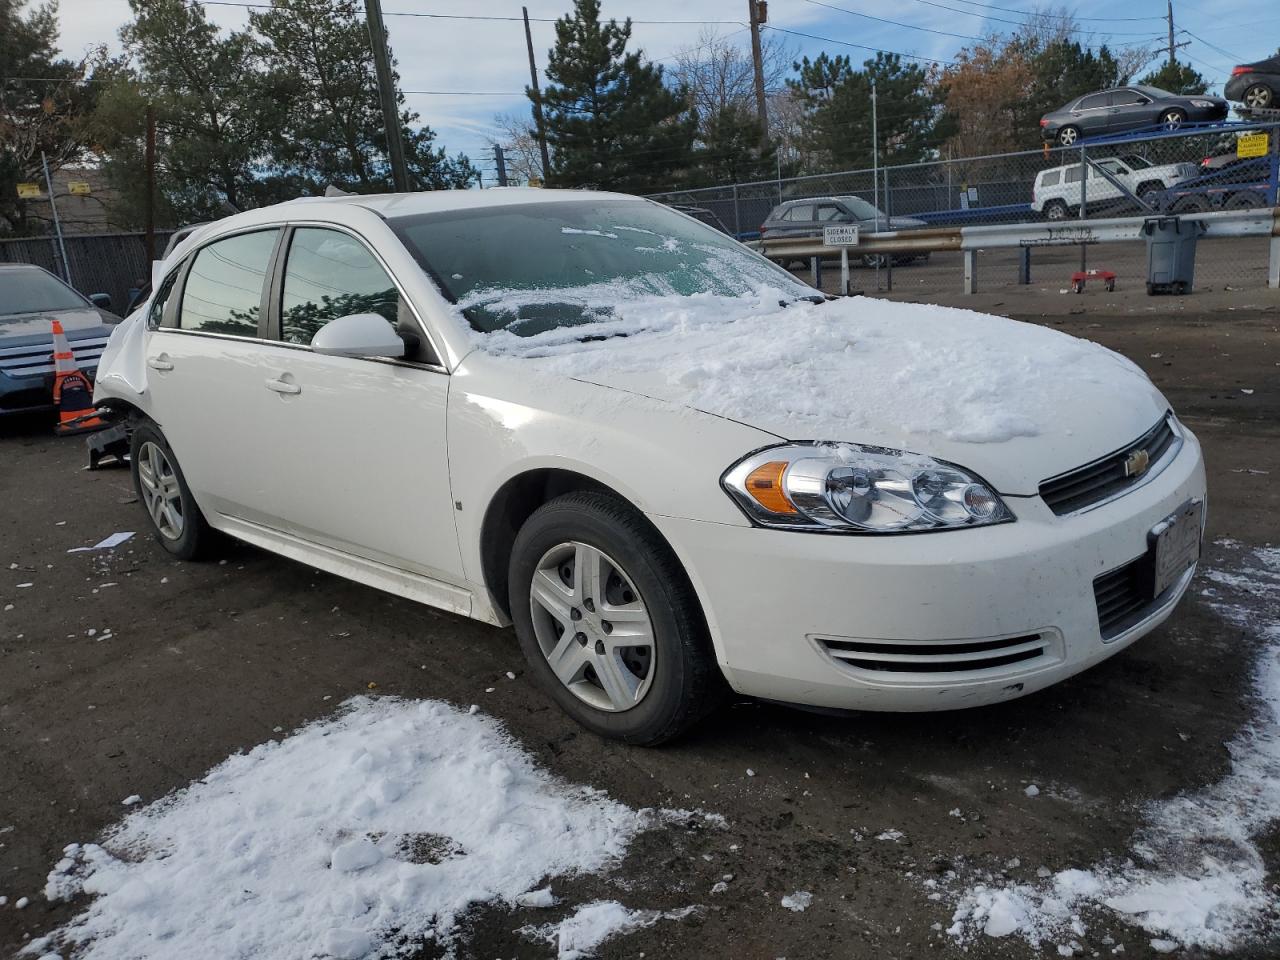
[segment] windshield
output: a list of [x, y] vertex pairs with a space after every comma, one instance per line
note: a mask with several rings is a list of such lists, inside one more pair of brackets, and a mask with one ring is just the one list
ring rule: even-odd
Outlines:
[[772, 287], [790, 299], [815, 295], [811, 288], [722, 233], [652, 202], [630, 198], [594, 197], [577, 200], [498, 206], [390, 219], [389, 224], [417, 260], [480, 333], [503, 329], [527, 337], [553, 329], [609, 320], [617, 303], [636, 299], [704, 294], [739, 296]]
[[0, 272], [0, 315], [13, 315], [27, 313], [86, 308], [87, 302], [68, 286], [41, 268], [6, 270]]

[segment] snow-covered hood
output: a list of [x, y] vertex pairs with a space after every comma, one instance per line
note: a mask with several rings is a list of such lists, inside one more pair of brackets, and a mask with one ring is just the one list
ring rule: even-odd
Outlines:
[[487, 353], [536, 365], [539, 371], [656, 398], [748, 424], [782, 439], [855, 442], [906, 450], [947, 460], [976, 471], [1003, 493], [1033, 495], [1042, 480], [1086, 463], [1131, 442], [1155, 424], [1168, 404], [1138, 366], [1102, 346], [1046, 328], [964, 310], [857, 297], [817, 304], [802, 302], [780, 307], [778, 291], [765, 291], [751, 297], [657, 297], [611, 304], [612, 318], [524, 338], [505, 331], [476, 338]]

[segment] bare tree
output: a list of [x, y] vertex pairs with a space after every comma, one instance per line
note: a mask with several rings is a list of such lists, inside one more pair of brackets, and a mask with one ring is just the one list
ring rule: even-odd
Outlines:
[[[745, 105], [754, 113], [754, 74], [750, 51], [711, 27], [704, 27], [696, 42], [679, 50], [675, 56], [675, 64], [670, 72], [675, 82], [688, 88], [692, 108], [696, 110], [703, 133], [711, 118], [727, 107]], [[766, 32], [762, 38], [762, 61], [766, 91], [771, 94], [783, 89], [785, 79], [792, 69], [796, 53], [774, 33]]]
[[499, 144], [503, 147], [508, 182], [514, 184], [526, 183], [544, 180], [539, 147], [535, 130], [529, 117], [515, 114], [502, 114], [494, 117], [493, 124], [503, 132], [500, 138], [490, 140], [491, 147]]

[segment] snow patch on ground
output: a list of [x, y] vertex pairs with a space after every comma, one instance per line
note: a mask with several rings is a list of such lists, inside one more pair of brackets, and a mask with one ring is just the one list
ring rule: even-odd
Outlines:
[[579, 907], [575, 912], [560, 922], [522, 928], [519, 932], [530, 939], [543, 941], [556, 947], [558, 960], [575, 960], [593, 956], [596, 948], [609, 939], [653, 925], [662, 920], [680, 920], [697, 911], [698, 907], [688, 907], [666, 912], [630, 909], [615, 901], [597, 901]]
[[[534, 362], [550, 373], [616, 386], [638, 377], [664, 384], [661, 397], [749, 424], [764, 411], [785, 424], [788, 437], [808, 439], [840, 439], [883, 425], [885, 398], [894, 397], [894, 415], [904, 435], [931, 434], [958, 441], [994, 443], [1044, 432], [1060, 421], [1062, 408], [1076, 402], [1084, 389], [1100, 403], [1132, 403], [1134, 395], [1150, 396], [1150, 382], [1135, 364], [1102, 346], [1040, 326], [953, 308], [853, 297], [823, 303], [795, 302], [796, 291], [762, 286], [749, 296], [674, 295], [645, 283], [616, 281], [558, 290], [482, 290], [459, 303], [459, 309], [482, 303], [489, 312], [511, 317], [510, 328], [475, 336], [476, 344], [491, 354]], [[520, 336], [526, 310], [553, 303], [575, 305], [590, 322]]]
[[[1273, 599], [1259, 610], [1240, 603], [1216, 603], [1214, 607], [1229, 620], [1255, 633], [1261, 642], [1254, 672], [1254, 689], [1262, 711], [1230, 744], [1232, 771], [1221, 781], [1197, 791], [1150, 804], [1145, 825], [1132, 840], [1132, 859], [1098, 864], [1088, 870], [1065, 870], [1034, 883], [971, 886], [959, 896], [949, 934], [966, 945], [981, 936], [1002, 937], [1016, 934], [1034, 946], [1062, 940], [1070, 933], [1083, 936], [1082, 911], [1106, 911], [1153, 934], [1152, 949], [1161, 951], [1182, 946], [1229, 951], [1261, 933], [1274, 932], [1280, 909], [1280, 894], [1271, 886], [1256, 838], [1280, 820], [1280, 606]], [[1207, 578], [1257, 600], [1274, 598], [1263, 582], [1280, 575], [1280, 549], [1252, 550], [1253, 574], [1206, 572]]]
[[[49, 877], [45, 894], [53, 901], [85, 893], [94, 898], [49, 944], [86, 960], [191, 958], [199, 956], [272, 958], [377, 956], [453, 938], [456, 921], [473, 903], [492, 902], [548, 904], [547, 877], [601, 870], [622, 855], [632, 836], [660, 820], [622, 805], [595, 791], [560, 782], [539, 768], [495, 721], [439, 703], [356, 697], [335, 716], [228, 759], [191, 786], [134, 811], [96, 843], [69, 846]], [[562, 937], [574, 957], [585, 954], [599, 925], [589, 915]]]

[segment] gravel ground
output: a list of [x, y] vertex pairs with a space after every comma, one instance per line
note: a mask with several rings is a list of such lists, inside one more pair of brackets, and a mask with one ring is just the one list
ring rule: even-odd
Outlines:
[[[1085, 866], [1126, 848], [1145, 802], [1214, 782], [1230, 767], [1225, 744], [1254, 714], [1249, 692], [1250, 630], [1227, 625], [1194, 590], [1167, 625], [1099, 667], [1037, 695], [990, 708], [940, 715], [826, 717], [753, 702], [731, 703], [680, 743], [660, 750], [631, 749], [579, 732], [530, 684], [512, 634], [410, 603], [244, 546], [229, 546], [222, 563], [177, 564], [144, 534], [111, 553], [66, 553], [118, 530], [140, 530], [144, 519], [124, 471], [87, 472], [82, 442], [51, 438], [46, 420], [0, 421], [0, 608], [0, 672], [0, 897], [0, 955], [72, 917], [72, 906], [48, 904], [40, 891], [64, 844], [90, 839], [121, 816], [130, 794], [149, 801], [185, 785], [228, 756], [327, 714], [346, 697], [367, 691], [472, 704], [497, 717], [542, 765], [569, 781], [597, 787], [631, 806], [697, 808], [724, 815], [724, 829], [700, 821], [643, 834], [616, 870], [557, 883], [557, 892], [575, 903], [602, 897], [651, 910], [704, 904], [698, 915], [663, 923], [604, 944], [601, 957], [1017, 957], [1037, 954], [1018, 939], [979, 939], [965, 950], [931, 925], [949, 926], [952, 906], [927, 897], [921, 880], [972, 867], [1033, 879], [1036, 869]], [[1121, 350], [1146, 369], [1204, 443], [1210, 471], [1211, 503], [1205, 567], [1231, 568], [1239, 553], [1213, 543], [1228, 536], [1250, 547], [1280, 542], [1280, 359], [1276, 297], [1251, 310], [1200, 309], [1191, 297], [1168, 316], [1137, 306], [1104, 310], [1087, 296], [1041, 321]], [[545, 911], [486, 907], [475, 910], [458, 956], [547, 957], [549, 948], [515, 934], [517, 928], [549, 919]], [[1149, 934], [1112, 920], [1091, 924], [1081, 955], [1112, 955], [1107, 935], [1131, 957], [1153, 955]], [[1280, 862], [1280, 831], [1260, 842], [1272, 873]], [[779, 902], [794, 891], [812, 891], [812, 906], [794, 913]], [[1280, 942], [1261, 940], [1236, 956], [1276, 957]], [[1041, 319], [1029, 299], [1017, 313]], [[709, 892], [728, 874], [727, 891]]]

